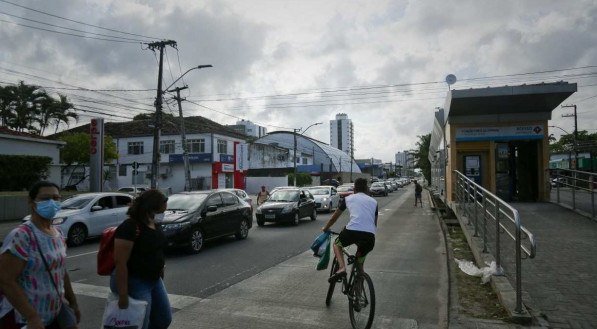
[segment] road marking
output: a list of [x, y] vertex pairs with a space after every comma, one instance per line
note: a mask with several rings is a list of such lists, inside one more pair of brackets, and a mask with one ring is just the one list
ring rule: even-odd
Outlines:
[[[106, 299], [110, 292], [110, 287], [92, 285], [80, 283], [72, 282], [71, 284], [75, 294], [80, 295], [97, 298]], [[183, 309], [201, 300], [200, 298], [189, 296], [171, 294], [167, 294], [172, 308], [179, 309], [177, 310]]]
[[70, 258], [74, 258], [76, 257], [88, 255], [98, 253], [98, 251], [91, 251], [93, 252], [89, 252], [70, 256], [65, 257], [68, 259]]

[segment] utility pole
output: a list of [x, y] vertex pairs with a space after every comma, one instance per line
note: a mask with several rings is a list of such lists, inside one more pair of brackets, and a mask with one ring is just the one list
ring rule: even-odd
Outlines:
[[188, 154], [188, 147], [186, 139], [184, 120], [181, 103], [183, 99], [181, 99], [180, 95], [180, 91], [183, 90], [188, 89], [188, 85], [183, 87], [178, 87], [168, 91], [169, 92], [173, 92], [175, 91], [177, 95], [173, 98], [178, 102], [179, 115], [180, 119], [181, 131], [181, 139], [183, 152], [183, 156], [185, 179], [185, 186], [184, 191], [190, 191], [191, 187], [190, 166]]
[[297, 187], [297, 177], [296, 158], [297, 140], [297, 136], [296, 134], [302, 129], [298, 128], [300, 129], [293, 129], [294, 146], [293, 149], [294, 153], [293, 160], [293, 177], [294, 179], [293, 186]]
[[153, 189], [157, 188], [157, 177], [159, 173], [160, 147], [161, 124], [162, 106], [162, 100], [163, 94], [162, 87], [163, 65], [163, 55], [165, 46], [169, 45], [174, 47], [176, 46], [176, 42], [172, 40], [163, 41], [148, 43], [148, 48], [152, 50], [159, 49], [160, 54], [159, 61], [157, 95], [155, 103], [156, 109], [154, 128], [153, 148], [152, 159], [151, 182], [151, 188]]
[[578, 170], [579, 166], [578, 161], [578, 149], [577, 145], [578, 141], [578, 136], [577, 115], [577, 106], [574, 104], [570, 105], [563, 105], [560, 107], [565, 108], [573, 108], [575, 113], [571, 114], [566, 114], [561, 116], [564, 117], [574, 117], [574, 143], [575, 163], [575, 170]]

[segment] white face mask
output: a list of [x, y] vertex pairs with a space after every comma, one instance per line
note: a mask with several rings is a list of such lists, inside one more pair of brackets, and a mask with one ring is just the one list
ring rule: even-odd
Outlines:
[[164, 213], [156, 213], [158, 214], [154, 214], [154, 221], [160, 223], [158, 222], [163, 222], [165, 215]]

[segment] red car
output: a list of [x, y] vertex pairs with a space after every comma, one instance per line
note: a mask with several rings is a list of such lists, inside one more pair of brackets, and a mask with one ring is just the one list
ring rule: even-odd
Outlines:
[[354, 186], [352, 185], [342, 185], [338, 187], [337, 186], [337, 191], [340, 196], [341, 197], [345, 197], [354, 193]]

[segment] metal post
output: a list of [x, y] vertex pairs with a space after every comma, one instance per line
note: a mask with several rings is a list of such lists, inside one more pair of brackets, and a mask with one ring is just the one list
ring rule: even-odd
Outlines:
[[576, 199], [575, 195], [577, 180], [576, 182], [577, 175], [576, 171], [573, 171], [573, 178], [572, 195], [572, 207], [574, 211], [576, 209], [576, 205], [575, 200]]
[[556, 182], [557, 200], [558, 205], [560, 202], [560, 187], [559, 189], [560, 181], [560, 170], [557, 170], [556, 173]]
[[[483, 248], [482, 252], [485, 253], [487, 253], [487, 216], [484, 216], [483, 227]], [[496, 201], [494, 198], [494, 206]]]
[[[476, 186], [472, 186], [474, 187], [473, 199], [474, 207], [474, 222], [476, 226], [478, 216], [477, 201], [477, 190]], [[470, 224], [470, 221], [469, 222]]]
[[592, 173], [589, 177], [590, 190], [591, 196], [592, 214], [592, 218], [595, 218], [595, 208], [594, 189], [594, 176]]
[[177, 95], [175, 98], [177, 100], [179, 112], [181, 134], [181, 138], [183, 153], [183, 157], [185, 180], [185, 186], [184, 191], [191, 191], [191, 184], [190, 167], [188, 147], [186, 137], [184, 121], [183, 113], [181, 104], [182, 100], [180, 96], [180, 91], [189, 88], [186, 86], [180, 88], [176, 88], [172, 91], [176, 91]]
[[496, 224], [496, 234], [495, 232], [496, 238], [495, 236], [496, 242], [496, 264], [498, 269], [501, 265], [500, 252], [500, 224], [499, 219], [500, 215], [499, 210], [499, 202], [496, 198], [495, 202], [495, 206], [494, 213]]
[[[483, 220], [485, 223], [486, 219], [487, 213], [486, 207], [487, 207], [486, 201], [486, 197], [487, 196], [483, 195], [482, 207], [483, 213]], [[478, 237], [479, 236], [478, 229], [478, 220], [475, 224], [474, 237]]]
[[294, 181], [293, 186], [296, 186], [297, 182], [297, 178], [296, 177], [297, 173], [296, 168], [296, 155], [297, 141], [297, 137], [296, 135], [297, 131], [300, 131], [300, 129], [293, 129], [294, 145], [293, 167], [294, 168], [293, 171]]
[[517, 223], [516, 234], [516, 304], [515, 311], [518, 313], [522, 313], [522, 299], [521, 292], [522, 288], [521, 275], [522, 270], [521, 267], [521, 236], [520, 219], [515, 217], [515, 222]]

